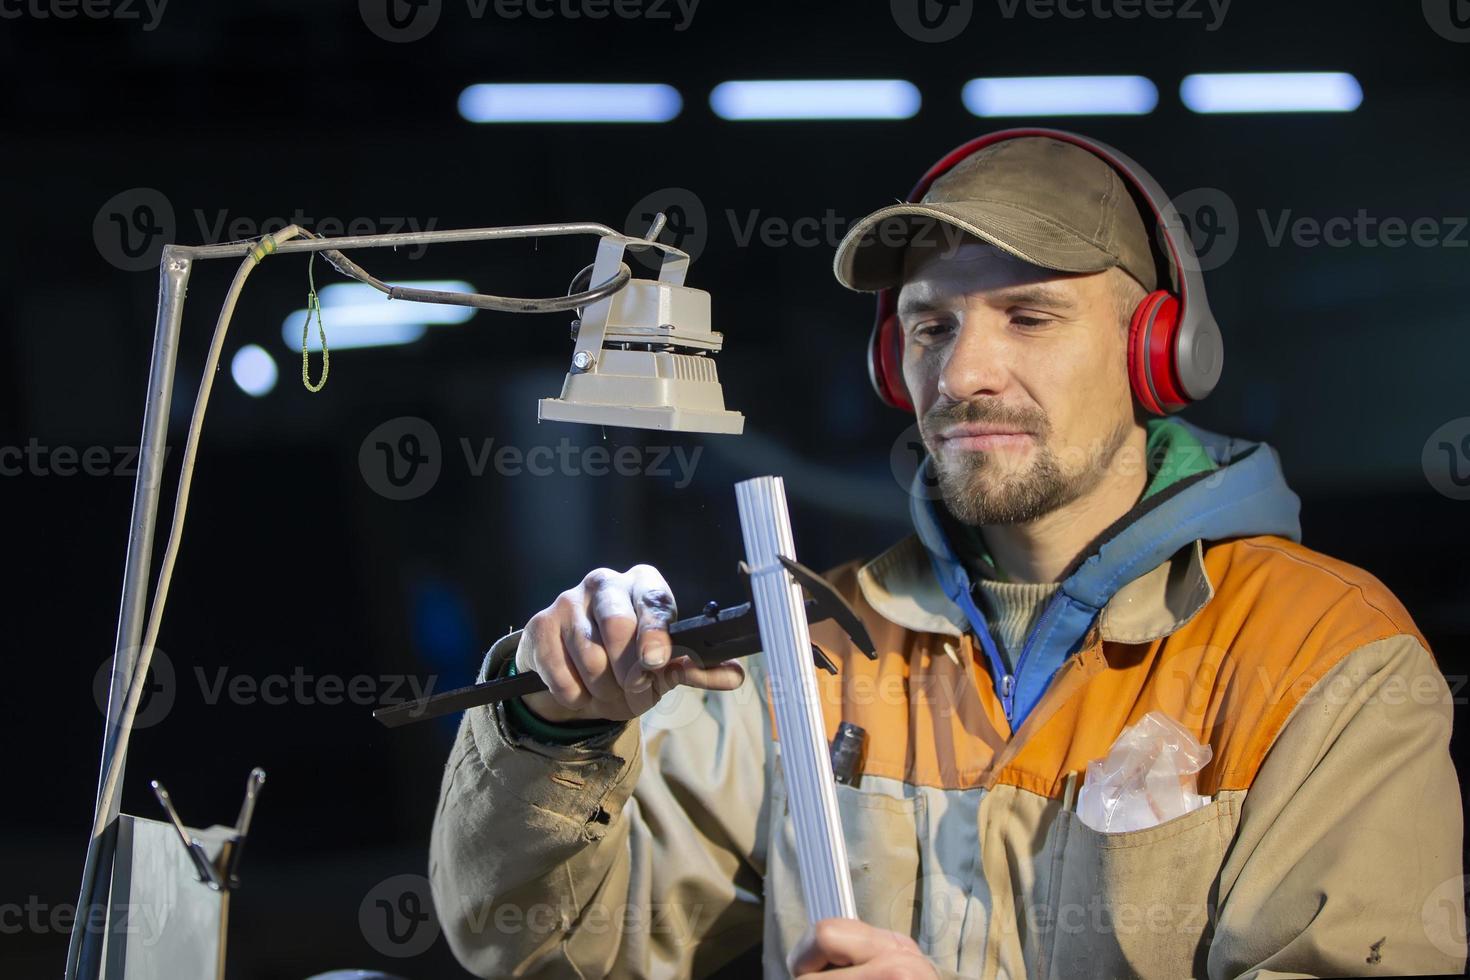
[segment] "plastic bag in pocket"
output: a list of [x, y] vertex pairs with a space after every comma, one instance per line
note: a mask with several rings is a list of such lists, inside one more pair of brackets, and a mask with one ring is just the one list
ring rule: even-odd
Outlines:
[[1133, 726], [1123, 729], [1104, 759], [1090, 762], [1077, 800], [1077, 817], [1096, 831], [1117, 833], [1145, 829], [1191, 812], [1211, 801], [1196, 793], [1198, 773], [1212, 758], [1211, 748], [1198, 742], [1189, 731], [1161, 711], [1151, 711]]

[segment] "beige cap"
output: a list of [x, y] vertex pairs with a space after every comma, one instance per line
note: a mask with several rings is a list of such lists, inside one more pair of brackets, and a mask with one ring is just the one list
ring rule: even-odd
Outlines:
[[1117, 265], [1152, 292], [1158, 276], [1146, 223], [1124, 179], [1108, 163], [1086, 149], [1048, 137], [1023, 137], [1000, 141], [973, 154], [935, 181], [919, 203], [885, 207], [858, 221], [839, 244], [834, 261], [835, 277], [851, 290], [872, 291], [901, 285], [906, 249], [952, 247], [959, 242], [946, 228], [959, 229], [1034, 265], [1063, 272], [1097, 272]]

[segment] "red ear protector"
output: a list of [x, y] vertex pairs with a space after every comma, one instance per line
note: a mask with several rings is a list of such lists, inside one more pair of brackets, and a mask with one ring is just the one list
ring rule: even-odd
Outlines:
[[[1144, 298], [1132, 315], [1127, 341], [1129, 382], [1135, 399], [1154, 415], [1167, 415], [1207, 396], [1217, 383], [1223, 364], [1223, 346], [1218, 325], [1208, 307], [1198, 260], [1173, 204], [1154, 179], [1134, 161], [1107, 145], [1072, 133], [1042, 128], [1024, 128], [994, 132], [961, 145], [930, 168], [906, 199], [917, 204], [936, 180], [973, 153], [1003, 140], [1034, 136], [1047, 137], [1081, 147], [1107, 162], [1149, 203], [1178, 284], [1178, 295], [1159, 288]], [[897, 288], [879, 291], [877, 315], [869, 347], [869, 374], [876, 392], [884, 403], [908, 412], [914, 411], [902, 373], [903, 336], [896, 312]]]

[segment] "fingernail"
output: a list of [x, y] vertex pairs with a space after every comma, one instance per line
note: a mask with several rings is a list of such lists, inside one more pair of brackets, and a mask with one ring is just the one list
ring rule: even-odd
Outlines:
[[629, 690], [634, 693], [641, 693], [649, 688], [652, 682], [652, 676], [646, 673], [642, 673], [639, 677], [632, 681], [629, 686]]
[[643, 666], [650, 669], [658, 669], [663, 667], [668, 661], [669, 658], [667, 649], [658, 648], [647, 651], [642, 662]]

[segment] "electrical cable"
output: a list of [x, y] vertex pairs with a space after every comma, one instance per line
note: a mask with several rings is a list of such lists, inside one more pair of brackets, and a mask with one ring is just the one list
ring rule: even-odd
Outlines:
[[[80, 915], [97, 904], [98, 881], [91, 855], [108, 826], [121, 779], [121, 760], [126, 759], [131, 733], [151, 666], [182, 535], [203, 423], [228, 329], [246, 280], [257, 265], [280, 245], [299, 236], [320, 240], [326, 237], [294, 225], [261, 238], [242, 261], [229, 288], [216, 323], [187, 432], [171, 522], [142, 642], [128, 681], [123, 704], [117, 720], [117, 734], [106, 760], [92, 828], [92, 844], [84, 877]], [[632, 271], [625, 262], [609, 280], [582, 292], [554, 298], [519, 298], [393, 286], [377, 279], [338, 250], [327, 249], [322, 254], [341, 274], [369, 285], [393, 299], [467, 306], [509, 312], [546, 313], [573, 310], [615, 294], [631, 281]], [[661, 214], [648, 235], [654, 240], [663, 224]], [[67, 971], [69, 976], [75, 965], [75, 950], [69, 950]], [[578, 274], [590, 273], [591, 265]]]

